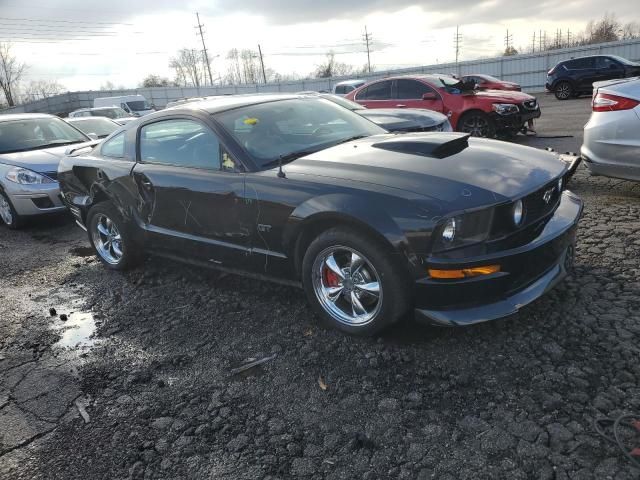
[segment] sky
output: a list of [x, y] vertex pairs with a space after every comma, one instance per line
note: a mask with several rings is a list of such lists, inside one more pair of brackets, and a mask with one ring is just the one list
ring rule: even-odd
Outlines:
[[[228, 67], [225, 57], [230, 48], [262, 48], [265, 66], [282, 74], [308, 75], [323, 61], [327, 51], [333, 51], [339, 61], [360, 67], [367, 61], [363, 38], [365, 26], [372, 35], [371, 63], [377, 70], [451, 62], [455, 59], [454, 37], [457, 24], [462, 35], [460, 60], [495, 56], [503, 49], [507, 28], [516, 47], [529, 48], [534, 32], [546, 31], [549, 40], [557, 30], [576, 32], [583, 30], [587, 22], [603, 15], [602, 2], [598, 0], [533, 1], [529, 0], [458, 0], [454, 2], [439, 0], [380, 0], [347, 2], [339, 0], [0, 0], [0, 41], [11, 41], [14, 54], [28, 65], [24, 81], [37, 80], [57, 81], [70, 91], [98, 89], [108, 81], [117, 86], [136, 87], [149, 73], [174, 78], [168, 62], [180, 47], [202, 49], [195, 13], [199, 12], [212, 65], [214, 79], [225, 74]], [[623, 22], [640, 20], [639, 0], [616, 0], [612, 13]]]

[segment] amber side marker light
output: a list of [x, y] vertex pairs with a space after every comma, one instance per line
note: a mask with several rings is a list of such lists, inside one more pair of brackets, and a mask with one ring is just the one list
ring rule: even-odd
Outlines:
[[486, 266], [482, 266], [463, 269], [444, 270], [436, 269], [429, 269], [428, 272], [431, 277], [437, 279], [461, 279], [491, 274], [500, 272], [500, 265], [488, 265]]

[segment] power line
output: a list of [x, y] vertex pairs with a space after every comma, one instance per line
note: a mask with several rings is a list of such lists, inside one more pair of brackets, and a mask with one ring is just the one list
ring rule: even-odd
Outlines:
[[39, 19], [27, 18], [5, 17], [0, 17], [0, 20], [9, 20], [30, 22], [49, 23], [66, 23], [88, 25], [92, 24], [107, 25], [123, 25], [130, 26], [135, 25], [130, 23], [112, 22], [83, 21], [62, 20], [58, 19]]
[[366, 46], [367, 58], [368, 72], [371, 73], [370, 51], [370, 43], [372, 40], [372, 34], [368, 32], [366, 24], [365, 26], [365, 32], [363, 38], [364, 41]]

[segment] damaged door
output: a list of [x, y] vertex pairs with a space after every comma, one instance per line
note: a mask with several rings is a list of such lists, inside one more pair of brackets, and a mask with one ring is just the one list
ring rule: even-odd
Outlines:
[[143, 125], [140, 129], [138, 137], [139, 146], [138, 151], [139, 160], [132, 173], [139, 192], [139, 214], [152, 242], [152, 248], [181, 257], [194, 257], [217, 264], [234, 263], [245, 257], [249, 251], [249, 230], [245, 223], [251, 205], [244, 202], [244, 175], [220, 143], [218, 138], [209, 127], [194, 119], [182, 118], [174, 118]]

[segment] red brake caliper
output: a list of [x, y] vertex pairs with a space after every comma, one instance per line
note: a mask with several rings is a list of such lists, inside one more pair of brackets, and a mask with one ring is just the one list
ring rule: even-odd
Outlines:
[[329, 287], [335, 287], [339, 286], [339, 280], [340, 280], [337, 274], [327, 267], [325, 267], [323, 271], [324, 280], [325, 284]]

